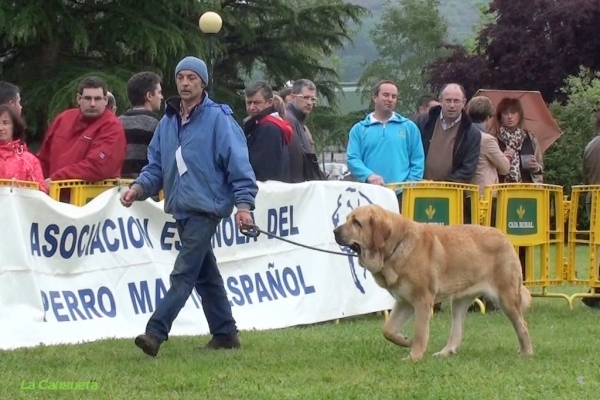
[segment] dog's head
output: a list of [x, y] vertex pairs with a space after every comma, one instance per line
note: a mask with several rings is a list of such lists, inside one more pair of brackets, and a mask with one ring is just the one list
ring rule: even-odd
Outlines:
[[373, 273], [379, 272], [383, 267], [386, 242], [390, 237], [392, 233], [392, 224], [386, 211], [380, 205], [366, 205], [354, 209], [347, 217], [346, 221], [333, 230], [336, 242], [343, 246], [347, 246], [357, 253], [361, 265]]

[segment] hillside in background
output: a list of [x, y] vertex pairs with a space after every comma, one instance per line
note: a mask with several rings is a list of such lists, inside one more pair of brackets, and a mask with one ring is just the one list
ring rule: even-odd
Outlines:
[[[342, 82], [357, 82], [364, 70], [364, 63], [374, 60], [377, 56], [377, 52], [369, 37], [369, 31], [374, 28], [382, 15], [385, 4], [380, 0], [349, 0], [350, 3], [362, 6], [370, 10], [372, 15], [365, 19], [353, 40], [353, 44], [349, 44], [339, 55], [342, 72]], [[448, 23], [448, 42], [455, 43], [462, 43], [467, 36], [471, 34], [473, 27], [479, 20], [479, 11], [475, 5], [483, 0], [440, 0], [441, 6], [441, 13]]]

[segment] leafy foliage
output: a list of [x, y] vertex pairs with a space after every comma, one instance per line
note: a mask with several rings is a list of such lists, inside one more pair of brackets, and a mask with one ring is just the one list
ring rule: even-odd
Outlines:
[[127, 107], [124, 89], [129, 76], [142, 70], [152, 70], [163, 76], [165, 96], [175, 94], [173, 71], [177, 62], [186, 55], [202, 56], [213, 67], [215, 87], [214, 100], [230, 103], [238, 113], [244, 108], [240, 94], [251, 72], [261, 64], [266, 78], [276, 86], [290, 79], [307, 77], [315, 81], [321, 93], [335, 106], [334, 90], [338, 80], [336, 70], [320, 63], [325, 56], [331, 56], [351, 38], [349, 23], [358, 24], [366, 9], [336, 0], [293, 0], [216, 1], [216, 10], [223, 18], [223, 27], [219, 34], [208, 37], [198, 29], [198, 17], [210, 8], [208, 3], [194, 0], [175, 0], [167, 2], [156, 0], [135, 0], [107, 1], [81, 0], [76, 2], [59, 0], [22, 0], [2, 8], [0, 16], [6, 23], [0, 25], [0, 52], [1, 78], [19, 85], [23, 90], [24, 114], [30, 127], [39, 134], [44, 131], [49, 121], [56, 113], [73, 104], [76, 83], [84, 76], [92, 73], [105, 76], [121, 110]]
[[[470, 55], [464, 49], [456, 48], [454, 54], [448, 58], [439, 59], [425, 70], [431, 75], [430, 84], [435, 87], [439, 87], [450, 80], [457, 81], [469, 87], [504, 89], [539, 90], [547, 101], [564, 98], [558, 90], [567, 76], [577, 73], [580, 66], [585, 66], [595, 70], [600, 69], [600, 42], [596, 40], [597, 32], [597, 22], [600, 18], [600, 0], [494, 0], [486, 12], [488, 16], [494, 16], [494, 22], [487, 24], [481, 31], [477, 39], [477, 46], [474, 53]], [[453, 60], [457, 62], [458, 71], [454, 72]]]
[[[352, 26], [357, 32], [352, 42], [346, 45], [339, 53], [342, 69], [342, 82], [357, 82], [369, 63], [377, 60], [377, 53], [373, 42], [368, 34], [381, 20], [385, 14], [384, 11], [385, 3], [379, 0], [352, 0], [348, 2], [365, 7], [371, 11], [372, 16], [364, 18], [360, 26]], [[486, 9], [489, 4], [490, 0], [440, 0], [440, 11], [448, 25], [448, 31], [444, 40], [453, 44], [463, 43], [472, 33], [472, 28], [477, 22], [480, 16], [477, 7], [478, 2], [486, 5]]]
[[578, 74], [567, 78], [561, 92], [568, 99], [564, 105], [554, 101], [550, 106], [552, 112], [564, 133], [563, 137], [550, 148], [545, 156], [546, 176], [547, 180], [552, 183], [565, 186], [565, 190], [570, 190], [571, 185], [582, 184], [582, 157], [584, 148], [597, 132], [594, 123], [594, 115], [600, 108], [600, 72], [593, 73], [588, 69], [582, 68]]
[[333, 147], [345, 152], [348, 141], [348, 135], [351, 128], [358, 121], [365, 118], [368, 112], [367, 110], [363, 111], [352, 112], [345, 115], [340, 115], [333, 109], [329, 107], [316, 107], [307, 121], [308, 126], [316, 143], [318, 150], [322, 150], [326, 147]]
[[[592, 73], [589, 69], [581, 68], [578, 74], [567, 78], [564, 86], [560, 91], [567, 99], [565, 104], [560, 104], [557, 100], [549, 106], [552, 112], [564, 133], [560, 140], [550, 147], [545, 156], [545, 180], [549, 183], [560, 185], [564, 187], [565, 193], [569, 193], [572, 186], [582, 184], [582, 158], [584, 149], [587, 144], [597, 132], [594, 123], [594, 115], [600, 108], [600, 73]], [[578, 226], [586, 228], [589, 223], [587, 216], [583, 209], [583, 201], [580, 200], [581, 208], [579, 214]]]
[[401, 101], [399, 105], [403, 113], [408, 114], [414, 112], [418, 99], [424, 90], [426, 77], [421, 74], [422, 66], [435, 60], [445, 54], [443, 42], [447, 32], [447, 24], [439, 13], [440, 0], [402, 0], [397, 3], [388, 2], [381, 21], [371, 32], [371, 36], [379, 54], [378, 59], [371, 63], [367, 68], [359, 81], [359, 85], [367, 97], [371, 86], [381, 79], [391, 79], [395, 81], [399, 89]]
[[497, 15], [495, 12], [488, 12], [489, 6], [489, 2], [482, 1], [478, 1], [475, 6], [479, 14], [477, 23], [473, 26], [471, 34], [466, 37], [464, 41], [463, 45], [467, 52], [471, 53], [475, 52], [478, 46], [480, 32], [487, 26], [495, 22]]
[[[31, 128], [42, 132], [49, 121], [55, 114], [73, 103], [75, 92], [66, 93], [67, 87], [73, 88], [81, 77], [91, 73], [103, 74], [112, 85], [110, 89], [121, 95], [128, 77], [142, 69], [163, 70], [174, 57], [187, 52], [198, 54], [202, 49], [203, 40], [197, 40], [199, 35], [197, 25], [185, 20], [182, 15], [196, 14], [200, 12], [199, 3], [189, 0], [165, 3], [157, 0], [144, 1], [128, 0], [117, 2], [95, 2], [91, 1], [67, 2], [60, 0], [22, 0], [5, 9], [8, 23], [1, 26], [0, 54], [3, 66], [3, 79], [16, 83], [23, 88], [24, 112]], [[117, 100], [125, 109], [124, 97], [117, 95]]]
[[449, 46], [448, 48], [452, 51], [449, 55], [439, 58], [434, 62], [427, 65], [423, 70], [423, 74], [430, 77], [428, 80], [428, 86], [433, 93], [439, 93], [443, 85], [453, 82], [460, 83], [465, 89], [468, 98], [474, 95], [478, 89], [483, 88], [490, 79], [490, 75], [485, 58], [478, 54], [470, 54], [463, 46]]

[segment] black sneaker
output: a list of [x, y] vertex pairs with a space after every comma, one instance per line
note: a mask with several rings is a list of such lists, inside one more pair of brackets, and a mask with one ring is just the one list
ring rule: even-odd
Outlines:
[[139, 348], [146, 354], [155, 358], [158, 353], [161, 344], [157, 338], [153, 334], [149, 333], [145, 333], [140, 335], [135, 338], [135, 345]]
[[238, 337], [235, 333], [234, 335], [229, 335], [225, 336], [221, 335], [214, 335], [212, 338], [204, 347], [206, 349], [218, 350], [219, 349], [237, 349], [241, 347], [240, 342]]

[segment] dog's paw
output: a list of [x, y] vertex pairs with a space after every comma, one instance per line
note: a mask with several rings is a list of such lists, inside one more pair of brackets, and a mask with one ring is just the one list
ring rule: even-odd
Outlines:
[[411, 339], [403, 335], [401, 335], [400, 346], [408, 348], [412, 347], [413, 343]]
[[416, 362], [421, 360], [423, 356], [422, 355], [410, 354], [409, 355], [403, 358], [402, 357], [402, 361], [409, 361]]
[[448, 357], [456, 354], [456, 351], [451, 349], [442, 349], [442, 350], [433, 354], [434, 357]]
[[534, 354], [532, 349], [528, 349], [526, 350], [519, 350], [519, 355], [525, 357], [530, 357]]

